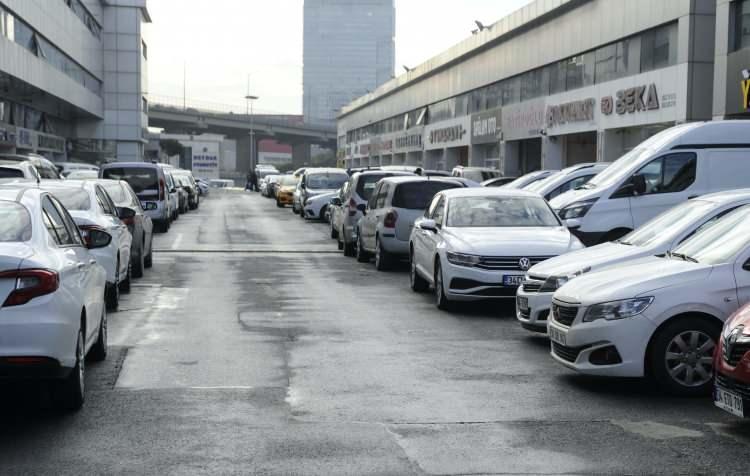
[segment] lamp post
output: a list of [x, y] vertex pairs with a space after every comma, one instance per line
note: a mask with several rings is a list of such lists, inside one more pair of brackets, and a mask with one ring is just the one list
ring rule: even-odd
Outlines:
[[250, 118], [250, 133], [251, 143], [250, 152], [251, 156], [250, 167], [252, 171], [257, 164], [255, 164], [256, 157], [255, 154], [255, 143], [254, 122], [253, 105], [253, 101], [257, 100], [260, 98], [249, 94], [245, 96], [247, 103], [247, 111], [246, 111]]

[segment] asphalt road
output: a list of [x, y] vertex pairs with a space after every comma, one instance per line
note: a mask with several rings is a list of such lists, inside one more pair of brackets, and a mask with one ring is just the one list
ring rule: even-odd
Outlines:
[[34, 386], [0, 386], [0, 474], [395, 474], [717, 474], [746, 474], [750, 427], [726, 415], [705, 399], [677, 399], [658, 394], [646, 381], [584, 379], [551, 362], [546, 340], [521, 330], [514, 320], [512, 306], [493, 303], [466, 306], [454, 314], [437, 311], [429, 294], [415, 295], [409, 290], [406, 269], [385, 274], [338, 254], [325, 225], [305, 222], [266, 199], [238, 191], [215, 191], [199, 210], [182, 217], [167, 235], [156, 236], [154, 267], [123, 300], [120, 312], [110, 315], [110, 357], [105, 363], [89, 365], [87, 403], [78, 414], [60, 416], [49, 410], [46, 396]]

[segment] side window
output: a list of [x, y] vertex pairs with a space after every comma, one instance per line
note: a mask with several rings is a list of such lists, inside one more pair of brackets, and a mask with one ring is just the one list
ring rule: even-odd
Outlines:
[[375, 209], [380, 193], [383, 187], [383, 186], [382, 182], [381, 184], [377, 184], [376, 188], [373, 192], [368, 202], [368, 208], [371, 209]]
[[127, 195], [131, 197], [131, 205], [136, 212], [143, 212], [143, 211], [140, 200], [138, 198], [130, 187], [123, 185], [121, 185], [124, 189]]
[[385, 207], [390, 187], [386, 184], [382, 184], [379, 191], [376, 206], [377, 209], [381, 209]]
[[432, 218], [437, 207], [442, 198], [442, 195], [437, 194], [433, 199], [429, 207], [425, 210], [425, 215], [423, 215], [427, 218]]
[[592, 179], [596, 175], [589, 175], [585, 176], [579, 177], [568, 182], [563, 184], [548, 194], [545, 198], [549, 200], [570, 190], [573, 190], [585, 184]]
[[442, 226], [444, 221], [445, 205], [445, 198], [441, 197], [436, 206], [434, 212], [433, 210], [432, 218], [437, 225]]
[[42, 206], [44, 222], [47, 227], [50, 234], [59, 246], [68, 246], [73, 244], [70, 234], [67, 229], [64, 220], [55, 206], [49, 197], [45, 197], [43, 200], [43, 206]]
[[646, 191], [644, 195], [667, 193], [674, 193], [683, 191], [695, 182], [697, 159], [695, 153], [677, 153], [661, 157], [652, 161], [641, 169], [637, 174], [644, 176], [646, 183]]
[[97, 201], [101, 209], [104, 213], [108, 215], [115, 216], [116, 214], [114, 209], [109, 198], [106, 194], [101, 188], [97, 186], [95, 190]]
[[52, 197], [52, 202], [56, 207], [62, 218], [68, 231], [71, 240], [70, 244], [80, 246], [84, 246], [84, 243], [80, 233], [80, 230], [68, 212], [60, 202], [53, 198]]

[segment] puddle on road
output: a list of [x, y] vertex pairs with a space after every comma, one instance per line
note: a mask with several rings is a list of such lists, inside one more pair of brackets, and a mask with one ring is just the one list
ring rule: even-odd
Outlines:
[[655, 440], [666, 440], [680, 438], [700, 438], [705, 437], [703, 433], [699, 431], [687, 428], [650, 421], [635, 422], [631, 421], [616, 420], [612, 420], [611, 423], [623, 429], [624, 431]]

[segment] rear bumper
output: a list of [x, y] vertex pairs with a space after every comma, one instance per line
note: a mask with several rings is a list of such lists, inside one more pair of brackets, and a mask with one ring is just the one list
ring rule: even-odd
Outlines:
[[383, 235], [380, 239], [382, 249], [393, 255], [401, 255], [405, 257], [409, 255], [409, 241], [404, 241], [400, 240], [396, 237], [390, 237]]

